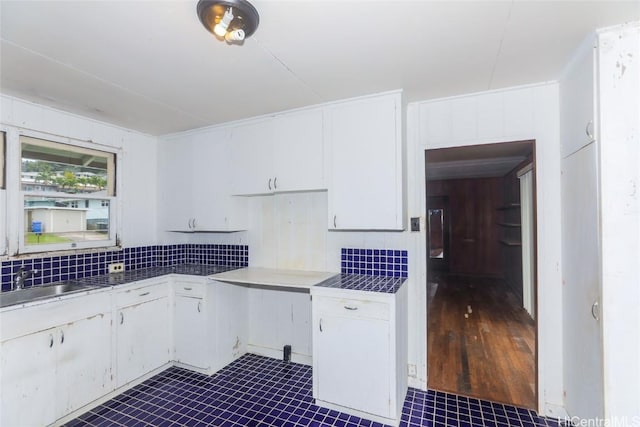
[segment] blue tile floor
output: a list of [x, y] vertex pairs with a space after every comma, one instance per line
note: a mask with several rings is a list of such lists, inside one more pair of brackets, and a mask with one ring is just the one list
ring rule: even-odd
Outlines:
[[[311, 367], [250, 354], [246, 354], [211, 377], [176, 367], [170, 368], [66, 424], [68, 427], [91, 426], [154, 426], [319, 426], [352, 427], [359, 426], [382, 427], [381, 424], [316, 406], [312, 397], [312, 378]], [[501, 427], [522, 426], [529, 427], [560, 426], [556, 420], [538, 416], [535, 412], [506, 405], [429, 390], [409, 389], [404, 405], [401, 426], [440, 426], [444, 427], [463, 426]]]

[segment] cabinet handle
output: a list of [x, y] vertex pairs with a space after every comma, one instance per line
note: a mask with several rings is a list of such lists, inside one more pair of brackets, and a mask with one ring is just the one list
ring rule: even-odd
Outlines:
[[336, 223], [337, 215], [334, 215], [333, 220], [333, 221], [334, 228], [338, 228], [337, 227]]
[[592, 141], [596, 138], [594, 138], [593, 125], [593, 121], [591, 120], [589, 120], [586, 126], [585, 131], [586, 134], [590, 140], [591, 141]]
[[124, 321], [124, 316], [123, 312], [120, 312], [120, 324], [122, 325]]
[[269, 178], [268, 183], [268, 189], [271, 190], [272, 190], [271, 184], [272, 180], [273, 179]]
[[50, 334], [49, 337], [49, 348], [52, 348], [54, 343], [54, 339], [52, 334]]
[[274, 183], [274, 190], [277, 189], [277, 177], [275, 177], [274, 180], [273, 185]]
[[344, 308], [348, 310], [353, 311], [358, 310], [358, 307], [354, 306], [345, 305]]
[[192, 221], [191, 217], [188, 221], [188, 227], [191, 231], [192, 227]]
[[599, 305], [598, 301], [595, 301], [592, 306], [591, 309], [592, 317], [593, 315], [594, 319], [599, 321], [600, 320], [599, 315]]
[[149, 291], [139, 294], [140, 297], [146, 296], [150, 294], [150, 292]]
[[192, 289], [191, 287], [184, 287], [184, 290], [189, 291], [193, 290]]
[[319, 322], [319, 328], [320, 332], [323, 332], [322, 323], [322, 319], [320, 319]]
[[65, 337], [64, 336], [64, 331], [61, 330], [60, 333], [60, 344], [63, 344], [64, 342]]
[[202, 301], [199, 301], [197, 306], [197, 310], [200, 314], [201, 310]]

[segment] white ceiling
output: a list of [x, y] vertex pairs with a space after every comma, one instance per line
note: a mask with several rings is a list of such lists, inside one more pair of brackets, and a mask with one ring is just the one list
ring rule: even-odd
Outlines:
[[475, 1], [257, 0], [252, 2], [260, 13], [260, 27], [242, 46], [230, 46], [218, 41], [202, 27], [195, 13], [197, 0], [151, 1], [14, 1], [0, 0], [0, 92], [154, 135], [180, 131], [354, 96], [402, 88], [409, 102], [557, 79], [576, 48], [592, 29], [640, 19], [640, 1]]

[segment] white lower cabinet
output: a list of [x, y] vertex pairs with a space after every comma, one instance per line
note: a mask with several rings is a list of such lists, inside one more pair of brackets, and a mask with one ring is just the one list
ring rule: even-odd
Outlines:
[[1, 396], [2, 407], [0, 424], [4, 426], [43, 426], [55, 421], [56, 408], [53, 400], [56, 395], [56, 351], [53, 347], [56, 329], [50, 329], [2, 342], [1, 371]]
[[313, 394], [318, 405], [350, 413], [387, 424], [398, 425], [407, 388], [406, 286], [402, 286], [395, 294], [372, 293], [324, 288], [312, 288], [313, 346]]
[[167, 280], [160, 283], [139, 287], [135, 286], [125, 290], [119, 291], [116, 295], [117, 306], [116, 317], [116, 359], [117, 387], [122, 386], [170, 362], [170, 348], [171, 336], [169, 302], [169, 284]]
[[111, 371], [111, 308], [109, 294], [76, 297], [67, 301], [57, 301], [46, 304], [2, 312], [0, 316], [2, 327], [2, 338], [0, 355], [0, 426], [39, 426], [51, 424], [71, 412], [95, 400], [113, 390]]
[[371, 413], [389, 417], [390, 413], [391, 391], [389, 385], [390, 380], [389, 369], [390, 362], [389, 345], [389, 321], [383, 320], [343, 316], [324, 315], [321, 320], [322, 330], [316, 342], [318, 348], [315, 355], [318, 381], [318, 399]]
[[211, 354], [208, 336], [209, 328], [207, 304], [204, 287], [205, 279], [189, 279], [176, 278], [173, 287], [174, 291], [173, 314], [173, 340], [174, 352], [173, 361], [202, 370], [207, 370], [211, 364]]
[[113, 390], [110, 344], [112, 334], [111, 313], [101, 313], [59, 328], [57, 336], [57, 384], [56, 403], [57, 411], [56, 418], [60, 418], [103, 396]]

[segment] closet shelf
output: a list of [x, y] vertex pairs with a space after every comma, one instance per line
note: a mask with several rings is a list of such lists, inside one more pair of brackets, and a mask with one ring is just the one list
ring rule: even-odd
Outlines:
[[522, 245], [521, 241], [508, 239], [500, 239], [499, 242], [504, 245], [509, 246], [522, 246]]

